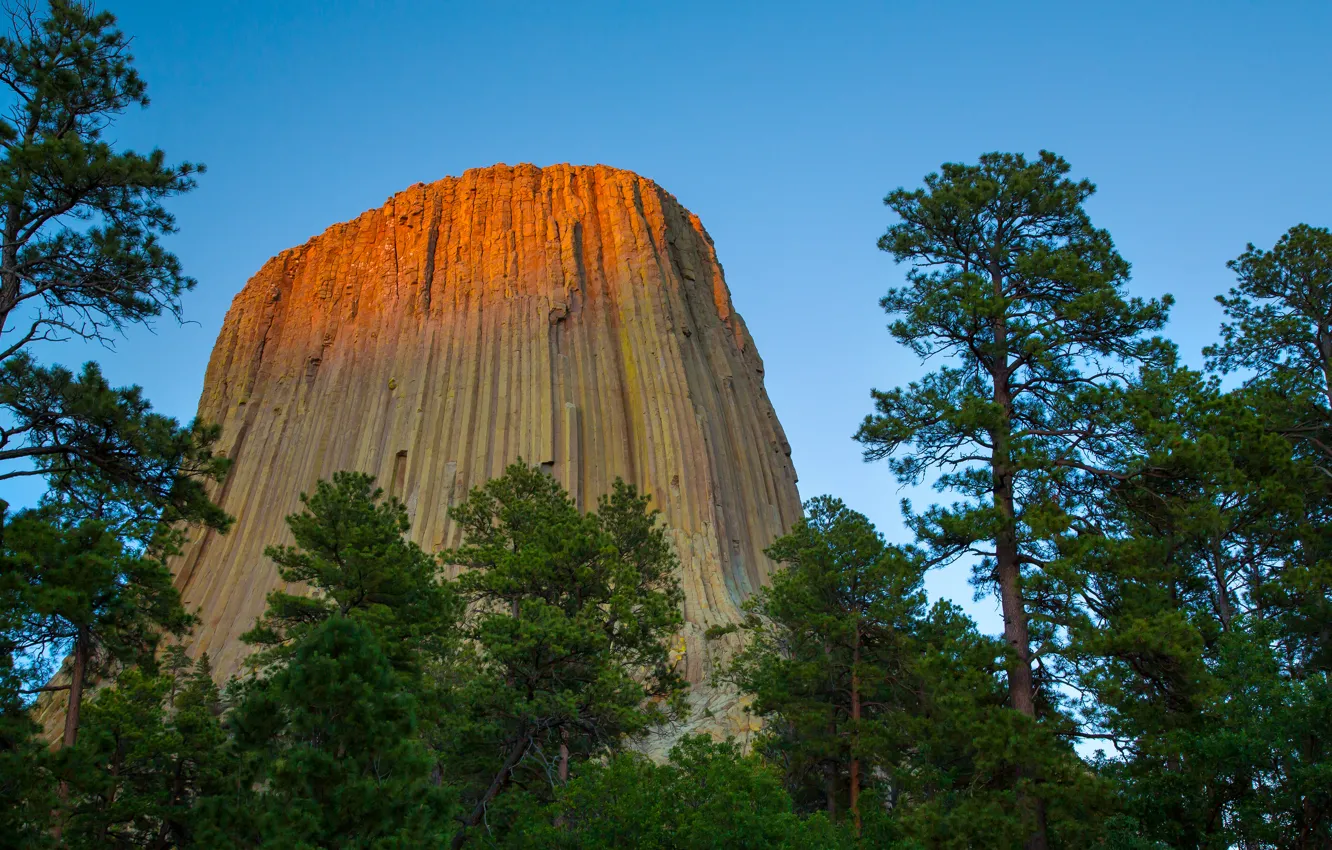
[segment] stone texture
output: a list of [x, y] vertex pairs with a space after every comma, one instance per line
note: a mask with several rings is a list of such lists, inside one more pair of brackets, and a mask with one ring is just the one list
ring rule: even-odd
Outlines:
[[216, 498], [238, 520], [229, 535], [199, 534], [174, 566], [187, 607], [201, 614], [190, 652], [208, 651], [221, 678], [238, 671], [247, 649], [238, 638], [262, 614], [266, 594], [280, 583], [263, 547], [289, 540], [282, 518], [298, 507], [298, 493], [341, 468], [368, 471], [410, 508], [413, 537], [430, 552], [460, 542], [446, 509], [518, 457], [547, 467], [586, 508], [620, 475], [653, 496], [680, 556], [686, 623], [677, 648], [694, 689], [695, 727], [735, 733], [748, 731], [734, 695], [713, 690], [708, 681], [716, 648], [702, 640], [707, 627], [737, 621], [741, 604], [774, 568], [761, 551], [799, 516], [800, 505], [789, 447], [764, 389], [762, 361], [731, 299], [711, 240], [697, 218], [655, 183], [631, 173], [606, 167], [499, 165], [401, 191], [384, 204], [271, 259], [234, 299], [210, 359], [198, 413], [223, 426], [223, 449], [235, 466]]

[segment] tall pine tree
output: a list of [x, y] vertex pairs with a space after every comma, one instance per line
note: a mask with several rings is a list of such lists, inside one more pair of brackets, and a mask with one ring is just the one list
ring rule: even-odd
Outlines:
[[[1033, 645], [1033, 616], [1038, 640], [1043, 636], [1042, 601], [1029, 592], [1027, 576], [1051, 561], [1055, 539], [1066, 529], [1085, 477], [1107, 473], [1094, 460], [1108, 424], [1101, 413], [1107, 397], [1144, 362], [1157, 359], [1165, 346], [1148, 335], [1162, 327], [1170, 301], [1145, 301], [1124, 295], [1130, 266], [1117, 252], [1108, 233], [1093, 226], [1083, 206], [1095, 186], [1067, 178], [1068, 163], [1044, 151], [1034, 161], [1017, 154], [985, 154], [976, 165], [948, 164], [925, 178], [925, 189], [893, 191], [884, 201], [901, 219], [880, 239], [879, 247], [911, 266], [906, 287], [890, 290], [880, 303], [892, 317], [891, 334], [920, 358], [943, 357], [947, 362], [908, 387], [874, 392], [876, 412], [866, 418], [857, 434], [868, 460], [886, 459], [904, 483], [934, 477], [939, 488], [959, 494], [961, 501], [908, 516], [934, 564], [975, 557], [977, 581], [999, 595], [1011, 658], [1008, 670], [1010, 705], [1032, 721], [1048, 714], [1053, 692], [1034, 672], [1041, 650]], [[1043, 805], [1030, 783], [1041, 779], [1033, 767], [1018, 786], [1029, 799], [1033, 821], [1029, 847], [1046, 847]]]
[[1263, 416], [1266, 428], [1289, 439], [1299, 463], [1298, 485], [1304, 494], [1304, 521], [1289, 526], [1290, 542], [1283, 562], [1263, 591], [1266, 603], [1280, 610], [1301, 670], [1332, 672], [1332, 395], [1332, 230], [1301, 224], [1290, 229], [1270, 251], [1251, 246], [1229, 265], [1238, 281], [1227, 296], [1218, 297], [1230, 321], [1222, 325], [1222, 342], [1205, 351], [1213, 370], [1244, 373], [1243, 403]]
[[91, 668], [150, 652], [153, 630], [177, 631], [185, 620], [161, 561], [177, 547], [190, 523], [225, 530], [230, 519], [207, 496], [206, 484], [222, 479], [228, 463], [211, 452], [219, 430], [196, 421], [185, 426], [153, 411], [137, 387], [113, 388], [94, 363], [78, 371], [40, 364], [33, 355], [34, 344], [74, 338], [110, 344], [118, 333], [166, 313], [179, 317], [181, 295], [195, 285], [159, 240], [176, 228], [163, 203], [194, 188], [195, 164], [169, 165], [160, 150], [144, 154], [117, 148], [108, 131], [128, 108], [148, 105], [144, 82], [135, 69], [128, 36], [118, 29], [113, 15], [76, 0], [8, 5], [8, 29], [0, 38], [0, 81], [10, 106], [0, 118], [0, 474], [0, 481], [39, 475], [48, 484], [40, 512], [9, 523], [8, 504], [0, 498], [0, 520], [7, 571], [0, 589], [1, 666], [25, 676], [20, 688], [32, 691], [46, 670], [40, 661], [71, 651], [72, 679], [43, 687], [69, 690], [66, 741], [76, 737], [81, 693]]

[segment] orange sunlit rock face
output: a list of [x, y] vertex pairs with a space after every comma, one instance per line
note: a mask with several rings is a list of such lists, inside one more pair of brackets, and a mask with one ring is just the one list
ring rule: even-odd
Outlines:
[[224, 427], [223, 450], [235, 463], [217, 498], [237, 522], [228, 535], [199, 534], [174, 565], [187, 607], [202, 615], [190, 651], [209, 653], [221, 678], [237, 672], [248, 649], [238, 638], [264, 610], [266, 594], [280, 584], [263, 548], [290, 540], [282, 518], [299, 507], [298, 494], [341, 469], [369, 471], [410, 509], [413, 538], [431, 551], [460, 543], [447, 508], [519, 457], [548, 468], [586, 509], [620, 476], [652, 495], [680, 556], [687, 623], [679, 646], [698, 708], [709, 707], [717, 717], [697, 724], [721, 732], [747, 729], [731, 695], [711, 690], [706, 628], [738, 620], [741, 604], [774, 568], [761, 551], [798, 517], [800, 508], [790, 450], [763, 386], [763, 364], [731, 300], [712, 243], [699, 220], [656, 184], [635, 174], [605, 167], [500, 165], [415, 187], [269, 261], [233, 301], [209, 363], [198, 413]]

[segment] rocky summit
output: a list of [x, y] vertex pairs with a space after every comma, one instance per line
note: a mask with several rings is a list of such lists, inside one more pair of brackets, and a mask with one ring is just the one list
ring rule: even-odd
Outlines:
[[198, 533], [174, 566], [186, 607], [201, 614], [190, 652], [209, 652], [220, 678], [237, 672], [249, 648], [238, 639], [265, 609], [265, 595], [281, 583], [263, 548], [290, 539], [282, 518], [299, 508], [298, 494], [341, 469], [368, 471], [410, 510], [413, 538], [431, 552], [461, 542], [447, 509], [517, 458], [550, 471], [586, 509], [620, 477], [651, 495], [680, 557], [685, 621], [676, 651], [693, 687], [694, 720], [685, 728], [737, 734], [749, 723], [734, 695], [709, 684], [714, 657], [728, 648], [704, 641], [705, 630], [739, 620], [742, 604], [775, 567], [762, 550], [800, 515], [791, 451], [764, 388], [762, 359], [732, 301], [711, 239], [698, 219], [653, 181], [605, 166], [496, 166], [406, 189], [383, 204], [269, 260], [234, 299], [213, 351], [198, 409], [202, 419], [223, 425], [222, 450], [235, 464], [215, 498], [237, 521], [229, 534]]

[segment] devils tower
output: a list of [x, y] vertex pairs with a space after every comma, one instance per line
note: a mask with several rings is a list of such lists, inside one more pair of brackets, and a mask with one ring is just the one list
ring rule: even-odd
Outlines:
[[547, 469], [585, 509], [620, 476], [652, 496], [680, 558], [686, 624], [677, 647], [706, 726], [729, 732], [742, 720], [730, 696], [711, 692], [705, 629], [738, 620], [741, 605], [774, 568], [762, 550], [800, 515], [791, 451], [763, 386], [763, 362], [732, 303], [712, 241], [697, 218], [651, 180], [609, 167], [499, 165], [401, 191], [384, 204], [271, 259], [236, 295], [208, 364], [198, 414], [223, 426], [222, 450], [235, 464], [216, 498], [237, 520], [229, 534], [199, 534], [174, 565], [186, 606], [202, 616], [190, 649], [210, 654], [220, 677], [237, 672], [248, 648], [238, 639], [263, 612], [266, 594], [281, 583], [263, 548], [289, 539], [283, 517], [298, 508], [298, 494], [341, 469], [368, 471], [409, 507], [413, 538], [431, 552], [460, 543], [447, 508], [519, 457]]

